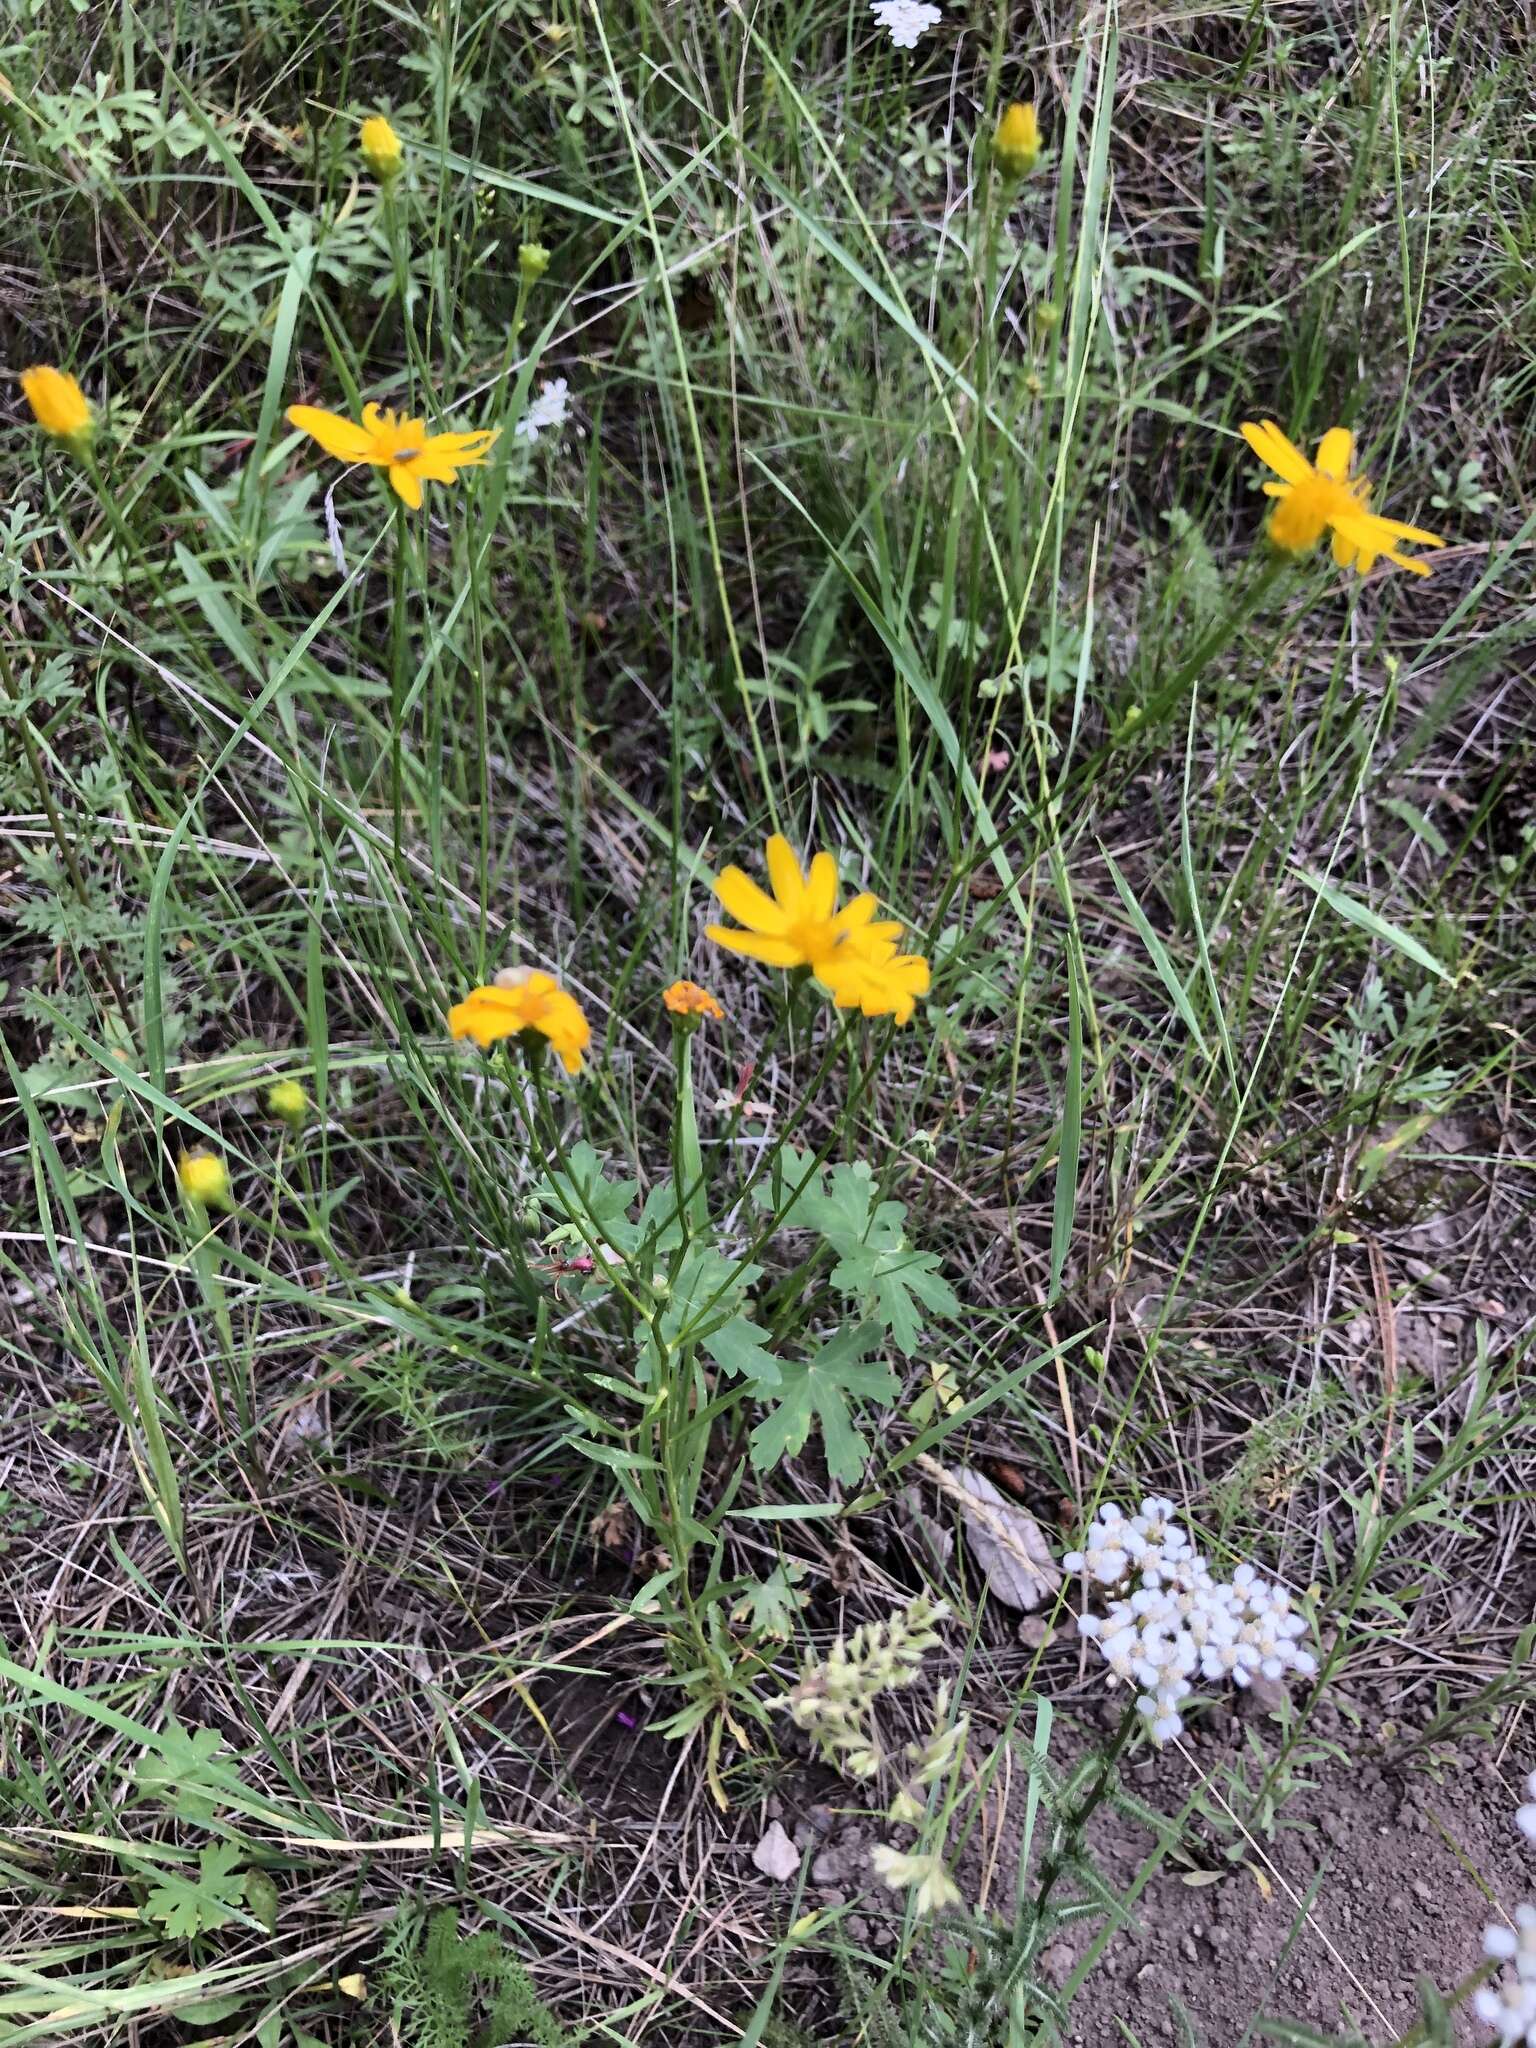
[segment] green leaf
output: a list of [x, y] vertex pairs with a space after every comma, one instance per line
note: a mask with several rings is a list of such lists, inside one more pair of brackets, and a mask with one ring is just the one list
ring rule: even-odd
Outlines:
[[1393, 948], [1444, 981], [1454, 981], [1455, 977], [1415, 938], [1351, 895], [1308, 870], [1297, 868], [1301, 877], [1337, 914]]
[[887, 1365], [864, 1360], [863, 1354], [876, 1333], [868, 1324], [842, 1330], [806, 1362], [782, 1361], [781, 1385], [775, 1405], [751, 1434], [751, 1459], [755, 1470], [766, 1470], [803, 1450], [813, 1426], [819, 1423], [828, 1470], [833, 1478], [845, 1484], [855, 1484], [869, 1455], [869, 1445], [852, 1423], [848, 1402], [853, 1395], [887, 1401], [897, 1392], [894, 1377]]
[[807, 1567], [790, 1559], [776, 1567], [766, 1580], [748, 1583], [730, 1609], [733, 1621], [747, 1625], [758, 1634], [782, 1641], [791, 1639], [797, 1614], [808, 1602], [809, 1595], [799, 1589], [799, 1584], [807, 1575]]
[[768, 1334], [743, 1316], [738, 1315], [702, 1340], [702, 1347], [722, 1370], [741, 1375], [759, 1385], [776, 1386], [781, 1382], [781, 1365], [763, 1345]]
[[181, 1818], [205, 1825], [211, 1818], [230, 1773], [226, 1768], [210, 1768], [223, 1746], [218, 1730], [207, 1728], [189, 1729], [173, 1716], [160, 1736], [157, 1749], [139, 1758], [134, 1768], [134, 1778], [140, 1789], [162, 1799]]
[[143, 1909], [145, 1918], [160, 1924], [169, 1938], [189, 1941], [199, 1934], [221, 1928], [237, 1916], [247, 1881], [247, 1873], [236, 1868], [242, 1855], [238, 1844], [220, 1841], [200, 1851], [198, 1877], [192, 1881], [170, 1871], [162, 1872], [160, 1882], [150, 1890]]
[[911, 1357], [916, 1352], [923, 1325], [919, 1302], [938, 1316], [953, 1316], [959, 1312], [959, 1300], [939, 1271], [937, 1255], [912, 1251], [902, 1246], [878, 1250], [860, 1245], [842, 1259], [832, 1273], [833, 1284], [858, 1302], [887, 1330], [904, 1356]]
[[[839, 1164], [825, 1174], [813, 1173], [813, 1157], [786, 1146], [783, 1152], [783, 1183], [788, 1189], [803, 1188], [785, 1218], [786, 1226], [814, 1228], [839, 1256], [832, 1283], [857, 1303], [862, 1316], [888, 1330], [905, 1357], [913, 1355], [924, 1323], [919, 1303], [937, 1316], [958, 1314], [960, 1302], [939, 1272], [938, 1256], [912, 1250], [905, 1236], [906, 1205], [890, 1199], [873, 1205], [874, 1179], [865, 1163]], [[759, 1205], [772, 1211], [776, 1207], [772, 1191], [760, 1184], [755, 1191]]]

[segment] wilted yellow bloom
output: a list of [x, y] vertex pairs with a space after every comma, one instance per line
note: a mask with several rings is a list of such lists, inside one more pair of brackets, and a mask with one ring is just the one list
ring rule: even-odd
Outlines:
[[1370, 483], [1363, 477], [1350, 478], [1355, 438], [1346, 427], [1330, 428], [1319, 445], [1314, 467], [1271, 420], [1261, 424], [1244, 423], [1241, 430], [1252, 451], [1283, 480], [1263, 485], [1265, 493], [1277, 501], [1268, 525], [1269, 539], [1281, 551], [1299, 555], [1311, 551], [1327, 529], [1333, 533], [1332, 550], [1336, 563], [1365, 575], [1380, 557], [1423, 577], [1430, 574], [1430, 564], [1397, 551], [1396, 543], [1407, 540], [1438, 548], [1445, 542], [1431, 532], [1382, 517], [1369, 510]]
[[386, 183], [398, 174], [403, 164], [404, 152], [399, 138], [386, 118], [375, 114], [362, 122], [359, 139], [360, 152], [375, 176]]
[[718, 1000], [699, 985], [689, 980], [678, 980], [663, 991], [663, 1002], [668, 1012], [681, 1017], [708, 1017], [719, 1020], [724, 1018], [725, 1010]]
[[1009, 105], [1000, 119], [994, 138], [993, 154], [999, 169], [1009, 180], [1021, 179], [1032, 171], [1038, 159], [1040, 144], [1038, 121], [1033, 103], [1015, 103]]
[[421, 507], [423, 482], [454, 483], [460, 469], [483, 464], [501, 429], [429, 434], [422, 419], [408, 418], [370, 403], [364, 406], [361, 425], [322, 408], [296, 404], [287, 409], [288, 422], [313, 437], [327, 453], [344, 462], [386, 467], [393, 491], [413, 510]]
[[474, 990], [448, 1013], [449, 1030], [454, 1038], [472, 1037], [483, 1050], [509, 1035], [538, 1034], [550, 1042], [569, 1074], [578, 1073], [591, 1037], [590, 1026], [578, 1002], [547, 973], [528, 970]]
[[841, 911], [836, 908], [838, 879], [835, 858], [828, 852], [817, 853], [806, 875], [787, 841], [775, 834], [765, 851], [772, 897], [734, 865], [723, 870], [713, 886], [717, 899], [745, 930], [711, 924], [706, 928], [709, 938], [734, 951], [779, 968], [809, 967], [840, 1008], [858, 1008], [867, 1016], [894, 1015], [900, 1024], [910, 1020], [918, 996], [927, 992], [930, 976], [926, 960], [897, 950], [903, 929], [900, 922], [876, 918], [877, 899], [866, 891], [854, 897]]
[[189, 1152], [183, 1151], [178, 1162], [178, 1180], [184, 1195], [193, 1203], [204, 1208], [228, 1208], [231, 1204], [231, 1186], [228, 1170], [221, 1157], [203, 1148]]
[[89, 440], [94, 428], [92, 409], [75, 377], [53, 366], [41, 365], [22, 370], [19, 380], [24, 394], [37, 422], [48, 434], [77, 448]]
[[266, 1097], [266, 1106], [269, 1112], [296, 1131], [302, 1126], [310, 1106], [309, 1098], [303, 1086], [294, 1079], [277, 1081], [269, 1090]]

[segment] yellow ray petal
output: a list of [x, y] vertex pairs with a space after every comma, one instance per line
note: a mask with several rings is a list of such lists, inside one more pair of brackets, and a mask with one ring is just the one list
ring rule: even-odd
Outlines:
[[389, 482], [399, 498], [411, 509], [419, 509], [422, 503], [422, 493], [421, 484], [412, 468], [400, 463], [392, 463], [388, 470]]
[[705, 930], [708, 938], [729, 950], [771, 966], [787, 969], [804, 964], [804, 956], [799, 947], [785, 938], [751, 932], [743, 932], [717, 925], [708, 925]]
[[838, 883], [837, 863], [831, 852], [823, 851], [816, 854], [811, 863], [802, 906], [804, 917], [820, 921], [830, 919], [835, 906]]
[[434, 458], [441, 456], [464, 466], [484, 460], [489, 450], [499, 436], [500, 428], [467, 432], [449, 432], [432, 435], [425, 440], [423, 453]]
[[1315, 465], [1319, 472], [1339, 482], [1346, 482], [1349, 477], [1354, 451], [1354, 438], [1351, 431], [1342, 427], [1334, 427], [1326, 433], [1318, 447]]
[[1298, 485], [1307, 482], [1312, 476], [1312, 467], [1272, 420], [1260, 424], [1242, 423], [1241, 432], [1255, 454], [1289, 484]]
[[362, 426], [338, 414], [316, 407], [296, 404], [288, 408], [286, 416], [289, 423], [315, 439], [325, 452], [342, 461], [357, 462], [374, 459], [372, 434]]
[[773, 895], [784, 911], [792, 916], [800, 913], [805, 893], [805, 881], [797, 858], [788, 841], [776, 833], [769, 839], [766, 849], [766, 861]]
[[732, 865], [721, 871], [714, 884], [714, 893], [725, 911], [750, 929], [769, 934], [781, 934], [789, 922], [784, 910], [738, 867]]

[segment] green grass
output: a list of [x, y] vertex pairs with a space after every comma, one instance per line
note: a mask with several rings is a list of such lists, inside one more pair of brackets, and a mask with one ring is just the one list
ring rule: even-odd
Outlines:
[[[16, 10], [4, 33], [10, 367], [60, 362], [102, 415], [89, 466], [38, 435], [18, 397], [5, 432], [3, 1151], [3, 1860], [17, 1932], [0, 1975], [0, 2039], [245, 2038], [446, 2042], [499, 1995], [555, 2040], [1059, 2040], [1038, 1968], [1048, 1922], [957, 1920], [983, 1966], [937, 1965], [912, 1918], [878, 1959], [808, 1877], [766, 1886], [747, 1863], [773, 1795], [859, 1809], [860, 1788], [810, 1776], [778, 1705], [808, 1656], [930, 1586], [955, 1616], [897, 1722], [914, 1740], [941, 1675], [972, 1733], [925, 1840], [978, 1827], [977, 1784], [1010, 1783], [1038, 1844], [1074, 1845], [1101, 1687], [1069, 1630], [1021, 1644], [962, 1543], [934, 1552], [913, 1509], [955, 1534], [955, 1501], [928, 1476], [997, 1460], [1058, 1552], [1099, 1500], [1171, 1492], [1215, 1558], [1253, 1557], [1304, 1597], [1325, 1648], [1323, 1693], [1354, 1702], [1390, 1650], [1405, 1704], [1360, 1743], [1422, 1757], [1529, 1716], [1530, 1176], [1532, 535], [1531, 80], [1515, 15], [1324, 17], [1281, 7], [947, 18], [910, 56], [849, 9], [725, 10], [148, 1]], [[905, 1030], [853, 1019], [704, 939], [712, 875], [779, 829], [881, 896], [934, 961], [933, 996]], [[1382, 510], [1446, 534], [1431, 580], [1271, 561], [1241, 421], [1267, 416], [1306, 445], [1349, 423]], [[284, 407], [374, 400], [453, 426], [501, 426], [494, 459], [411, 514], [287, 427]], [[448, 1041], [447, 1007], [513, 964], [557, 971], [594, 1029], [578, 1083]], [[1048, 148], [1022, 189], [1005, 190], [985, 144], [1003, 102], [1032, 94]], [[218, 1732], [204, 1798], [145, 1769], [177, 1726]], [[408, 169], [386, 200], [356, 156], [358, 119], [381, 109], [405, 139]], [[230, 1163], [233, 1214], [184, 1202], [175, 1162], [201, 1143]], [[659, 995], [680, 974], [717, 992], [727, 1019], [675, 1043]], [[452, 1984], [428, 1953], [441, 1907], [488, 1940]], [[511, 429], [548, 378], [569, 381], [570, 423], [530, 444]], [[1309, 1744], [1307, 1705], [1261, 1733], [1275, 1784]], [[298, 1132], [263, 1109], [274, 1078], [310, 1093]], [[805, 1404], [844, 1373], [848, 1440]], [[200, 1902], [167, 1923], [164, 1871]]]

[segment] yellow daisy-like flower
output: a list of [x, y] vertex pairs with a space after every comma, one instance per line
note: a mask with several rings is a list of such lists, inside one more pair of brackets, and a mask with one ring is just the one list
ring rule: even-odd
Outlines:
[[837, 1008], [859, 1009], [866, 1018], [892, 1015], [899, 1026], [909, 1023], [918, 997], [928, 994], [930, 983], [929, 962], [920, 955], [900, 953], [895, 941], [886, 940], [866, 945], [854, 942], [843, 945], [818, 970], [818, 977], [828, 989]]
[[809, 968], [840, 1008], [859, 1008], [866, 1016], [893, 1015], [900, 1024], [909, 1021], [917, 999], [929, 986], [928, 964], [918, 956], [900, 954], [898, 944], [904, 929], [898, 921], [876, 918], [877, 898], [865, 891], [837, 910], [838, 865], [830, 852], [817, 852], [806, 874], [785, 838], [776, 834], [765, 847], [771, 897], [735, 865], [722, 870], [713, 887], [719, 902], [744, 930], [712, 924], [705, 929], [709, 938], [733, 951], [781, 969]]
[[591, 1036], [590, 1025], [578, 1002], [550, 975], [538, 970], [500, 974], [494, 984], [477, 988], [448, 1012], [449, 1029], [454, 1038], [471, 1037], [484, 1050], [505, 1037], [530, 1033], [540, 1035], [552, 1045], [570, 1075], [580, 1071]]
[[231, 1203], [231, 1184], [227, 1167], [220, 1156], [200, 1148], [190, 1152], [183, 1151], [178, 1162], [178, 1180], [184, 1194], [193, 1204], [203, 1208], [228, 1208]]
[[697, 984], [688, 980], [678, 980], [664, 990], [662, 999], [667, 1011], [681, 1017], [708, 1017], [719, 1021], [725, 1017], [724, 1008], [714, 996]]
[[777, 833], [767, 843], [766, 856], [771, 898], [737, 866], [727, 866], [716, 879], [713, 890], [721, 905], [745, 930], [710, 924], [706, 936], [730, 950], [783, 969], [807, 966], [814, 970], [856, 932], [870, 942], [898, 938], [903, 928], [897, 922], [873, 920], [878, 901], [872, 894], [859, 894], [841, 912], [836, 909], [838, 878], [835, 856], [825, 850], [816, 854], [806, 875], [789, 843]]
[[454, 483], [460, 470], [484, 463], [501, 429], [430, 434], [421, 418], [409, 418], [371, 403], [364, 406], [361, 424], [324, 409], [298, 404], [288, 407], [288, 423], [311, 436], [331, 456], [348, 463], [387, 467], [389, 482], [399, 498], [413, 510], [421, 507], [423, 482]]
[[1021, 179], [1032, 171], [1038, 159], [1040, 142], [1037, 114], [1033, 103], [1014, 103], [1007, 107], [998, 124], [993, 143], [993, 156], [1000, 170], [1008, 179]]
[[94, 412], [74, 376], [53, 366], [39, 365], [23, 370], [19, 379], [23, 393], [39, 426], [52, 437], [77, 446], [89, 438], [94, 428]]
[[1336, 563], [1365, 575], [1381, 557], [1419, 576], [1429, 576], [1430, 564], [1399, 552], [1397, 542], [1412, 541], [1439, 548], [1445, 541], [1434, 533], [1383, 517], [1369, 510], [1370, 483], [1364, 477], [1351, 477], [1355, 440], [1348, 428], [1334, 427], [1322, 437], [1314, 466], [1289, 440], [1273, 421], [1243, 423], [1241, 431], [1250, 448], [1283, 481], [1262, 486], [1277, 501], [1267, 529], [1273, 545], [1297, 556], [1311, 551], [1327, 529], [1333, 533], [1332, 550]]
[[363, 120], [359, 136], [359, 149], [370, 169], [381, 182], [387, 182], [399, 173], [404, 161], [403, 145], [387, 119], [379, 114]]

